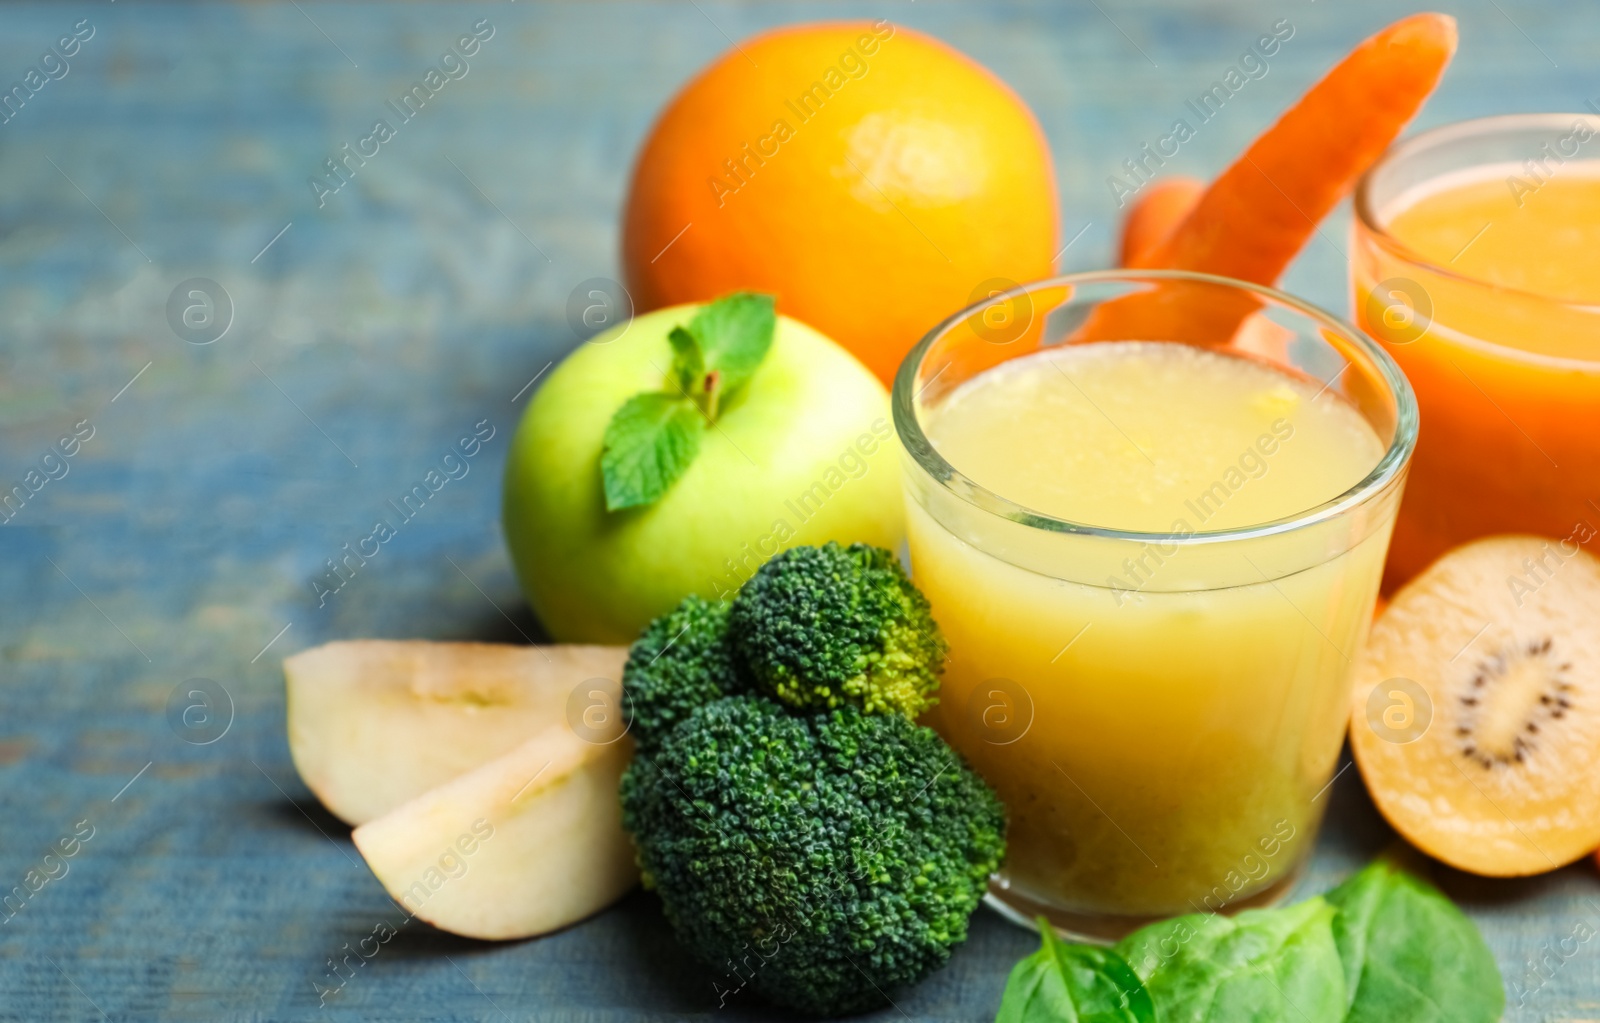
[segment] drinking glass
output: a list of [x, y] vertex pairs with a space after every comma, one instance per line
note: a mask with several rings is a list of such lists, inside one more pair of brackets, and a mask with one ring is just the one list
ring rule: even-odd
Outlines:
[[[893, 385], [893, 414], [902, 446], [910, 564], [952, 647], [940, 696], [927, 720], [992, 784], [1008, 810], [1008, 855], [990, 887], [990, 903], [1024, 925], [1043, 915], [1065, 935], [1109, 942], [1156, 918], [1269, 904], [1288, 892], [1312, 847], [1345, 732], [1352, 662], [1364, 642], [1418, 424], [1414, 398], [1400, 370], [1378, 344], [1329, 314], [1272, 289], [1188, 272], [1120, 270], [1071, 275], [1011, 288], [946, 320], [909, 352]], [[1264, 363], [1359, 411], [1384, 453], [1355, 486], [1287, 517], [1239, 528], [1152, 533], [1074, 522], [1040, 512], [973, 481], [970, 465], [952, 465], [929, 438], [928, 425], [952, 392], [1001, 364], [1055, 345], [1093, 344], [1121, 340], [1190, 344]], [[1141, 325], [1138, 317], [1110, 315], [1149, 302], [1171, 311], [1174, 300], [1195, 312]], [[1126, 589], [1130, 565], [1144, 567], [1136, 593]], [[995, 450], [980, 457], [1030, 458], [1032, 453]]]
[[[1385, 587], [1392, 588], [1419, 572], [1446, 550], [1474, 538], [1507, 532], [1587, 539], [1600, 516], [1600, 445], [1594, 438], [1600, 419], [1600, 306], [1492, 284], [1463, 274], [1452, 261], [1429, 262], [1391, 234], [1389, 225], [1408, 197], [1476, 177], [1504, 178], [1509, 218], [1548, 199], [1532, 187], [1555, 176], [1590, 178], [1599, 193], [1600, 145], [1600, 118], [1582, 113], [1494, 116], [1428, 130], [1396, 146], [1358, 183], [1350, 272], [1354, 318], [1367, 333], [1381, 341], [1411, 381], [1425, 422], [1397, 523]], [[1476, 245], [1496, 244], [1495, 225], [1473, 222], [1464, 227]], [[1536, 245], [1526, 255], [1530, 264], [1542, 256]]]

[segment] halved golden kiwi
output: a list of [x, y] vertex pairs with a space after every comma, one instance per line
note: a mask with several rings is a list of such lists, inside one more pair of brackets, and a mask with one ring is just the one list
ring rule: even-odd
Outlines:
[[1600, 846], [1600, 563], [1575, 542], [1507, 535], [1476, 541], [1449, 552], [1400, 591], [1375, 625], [1357, 671], [1350, 734], [1357, 763], [1378, 808], [1396, 829], [1422, 851], [1461, 869], [1489, 876], [1521, 876], [1553, 870]]

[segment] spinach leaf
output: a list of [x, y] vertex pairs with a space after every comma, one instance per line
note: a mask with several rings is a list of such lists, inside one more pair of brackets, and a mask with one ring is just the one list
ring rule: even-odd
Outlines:
[[1012, 968], [995, 1023], [1155, 1023], [1156, 1017], [1149, 997], [1138, 977], [1121, 957], [1109, 949], [1061, 943], [1046, 922], [1041, 921], [1042, 948]]
[[1110, 950], [1061, 943], [1044, 927], [1043, 948], [1014, 967], [996, 1023], [1378, 1023], [1496, 1023], [1502, 1015], [1506, 997], [1496, 962], [1475, 926], [1452, 902], [1425, 881], [1381, 859], [1327, 894], [1286, 908], [1244, 911], [1232, 917], [1202, 914], [1180, 917], [1142, 928]]
[[1492, 1023], [1501, 1019], [1506, 997], [1496, 961], [1476, 927], [1451, 901], [1426, 882], [1381, 858], [1326, 895], [1327, 900], [1339, 910], [1332, 929], [1344, 965], [1350, 1002], [1347, 1020], [1351, 1023]]
[[1183, 916], [1146, 927], [1124, 939], [1116, 948], [1144, 982], [1161, 1023], [1240, 1023], [1254, 1021], [1294, 1023], [1341, 1023], [1347, 1006], [1344, 974], [1331, 927], [1337, 911], [1320, 897], [1293, 906], [1268, 910], [1246, 910], [1232, 917], [1203, 914]]

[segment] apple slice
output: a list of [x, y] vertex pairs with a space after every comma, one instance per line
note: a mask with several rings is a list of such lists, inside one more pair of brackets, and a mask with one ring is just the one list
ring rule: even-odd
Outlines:
[[583, 685], [601, 679], [615, 693], [627, 655], [626, 647], [556, 645], [531, 647], [497, 644], [359, 640], [328, 643], [286, 658], [288, 736], [292, 758], [304, 782], [331, 812], [354, 826], [379, 817], [404, 802], [502, 754], [567, 717], [570, 701], [578, 694], [578, 709], [594, 712]]
[[631, 737], [623, 735], [607, 742], [581, 738], [565, 722], [554, 725], [507, 753], [409, 801], [353, 831], [353, 841], [389, 894], [409, 913], [441, 929], [467, 937], [504, 940], [542, 934], [579, 921], [615, 901], [638, 880], [633, 847], [622, 827], [617, 785], [634, 749]]

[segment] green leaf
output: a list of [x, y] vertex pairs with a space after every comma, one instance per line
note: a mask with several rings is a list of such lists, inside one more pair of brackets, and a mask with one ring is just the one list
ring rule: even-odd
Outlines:
[[1501, 1018], [1505, 1000], [1504, 987], [1494, 957], [1475, 926], [1451, 901], [1426, 882], [1381, 858], [1326, 895], [1326, 900], [1338, 910], [1332, 929], [1349, 985], [1349, 1023], [1494, 1023]]
[[706, 421], [698, 407], [677, 395], [660, 392], [648, 392], [633, 396], [619, 408], [608, 424], [603, 441], [601, 465], [607, 509], [611, 511], [650, 504], [659, 499], [685, 471], [698, 452]]
[[666, 391], [641, 393], [630, 398], [614, 414], [604, 434], [601, 467], [607, 509], [611, 511], [651, 504], [661, 498], [696, 457], [706, 425], [717, 420], [724, 399], [748, 382], [770, 349], [777, 322], [772, 295], [733, 293], [702, 307], [687, 326], [674, 326], [667, 336], [673, 355]]
[[1111, 949], [1061, 943], [1047, 923], [1041, 921], [1042, 948], [1012, 968], [995, 1023], [1155, 1023], [1156, 1017], [1148, 993], [1129, 965]]
[[673, 350], [672, 377], [677, 389], [686, 397], [693, 398], [696, 390], [700, 387], [706, 371], [703, 353], [695, 336], [682, 326], [675, 326], [669, 333], [669, 342]]
[[740, 292], [725, 296], [703, 307], [692, 320], [688, 329], [699, 344], [705, 372], [719, 373], [717, 387], [723, 395], [730, 394], [749, 381], [767, 354], [775, 332], [776, 320], [773, 295]]
[[1346, 1004], [1344, 972], [1332, 931], [1335, 909], [1320, 897], [1290, 907], [1268, 910], [1248, 910], [1231, 917], [1203, 914], [1188, 915], [1145, 927], [1115, 946], [1146, 986], [1161, 1023], [1240, 1023], [1244, 1021], [1284, 1021], [1288, 1023], [1337, 1023], [1344, 1019]]
[[670, 382], [685, 396], [693, 400], [713, 422], [717, 419], [723, 401], [749, 381], [767, 354], [775, 332], [776, 320], [773, 297], [768, 295], [741, 292], [731, 294], [702, 307], [687, 327], [677, 326], [668, 335], [674, 354]]

